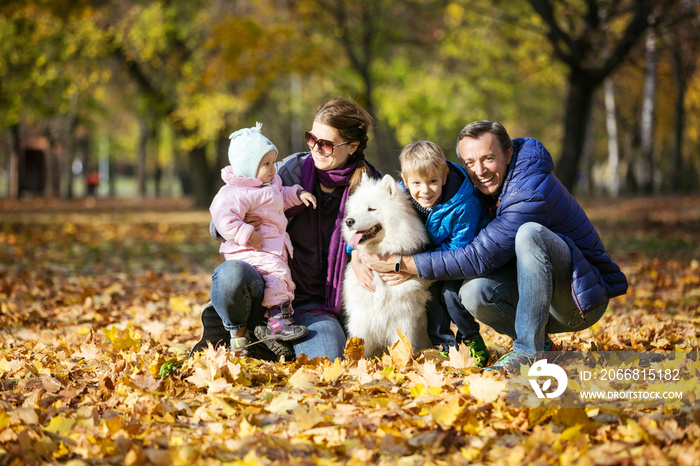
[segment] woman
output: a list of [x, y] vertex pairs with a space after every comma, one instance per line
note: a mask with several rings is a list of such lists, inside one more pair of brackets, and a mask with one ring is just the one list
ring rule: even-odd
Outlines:
[[[341, 229], [345, 203], [348, 196], [359, 183], [363, 172], [377, 178], [381, 174], [363, 159], [373, 119], [364, 109], [347, 99], [334, 98], [325, 102], [316, 112], [311, 130], [305, 133], [310, 152], [292, 154], [278, 164], [277, 168], [284, 185], [289, 186], [296, 184], [315, 195], [318, 201], [317, 209], [292, 208], [286, 214], [292, 217], [287, 228], [294, 250], [289, 263], [296, 289], [293, 306], [295, 323], [308, 327], [308, 336], [294, 343], [294, 354], [305, 354], [308, 358], [327, 357], [332, 360], [343, 355], [346, 338], [340, 319], [342, 312], [341, 291], [343, 274], [348, 261]], [[257, 329], [265, 324], [264, 311], [261, 302], [264, 291], [264, 281], [259, 272], [244, 262], [226, 261], [215, 270], [212, 278], [211, 301], [202, 312], [203, 333], [193, 352], [206, 348], [208, 341], [214, 345], [227, 344], [234, 335], [230, 330], [242, 328], [241, 324]], [[281, 342], [265, 340], [265, 344], [277, 355], [292, 356], [291, 349]], [[257, 344], [253, 335], [247, 335], [252, 344], [248, 346], [250, 356], [267, 357], [272, 355], [262, 354], [263, 345]], [[255, 226], [257, 219], [247, 219]]]

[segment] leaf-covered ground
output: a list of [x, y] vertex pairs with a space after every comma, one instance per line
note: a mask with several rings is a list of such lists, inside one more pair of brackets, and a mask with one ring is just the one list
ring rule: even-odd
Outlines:
[[[225, 351], [207, 351], [189, 360], [186, 355], [200, 333], [199, 313], [208, 299], [211, 272], [220, 261], [215, 243], [207, 236], [208, 212], [192, 210], [184, 201], [0, 201], [0, 464], [330, 464], [462, 464], [470, 462], [504, 464], [700, 464], [700, 406], [694, 398], [682, 408], [565, 409], [514, 408], [503, 397], [504, 377], [482, 373], [462, 352], [443, 358], [432, 350], [415, 356], [400, 342], [382, 360], [363, 360], [357, 340], [349, 343], [344, 361], [308, 360], [275, 363], [236, 358]], [[554, 336], [564, 350], [698, 350], [700, 312], [700, 198], [650, 198], [586, 203], [586, 208], [630, 282], [630, 293], [613, 301], [602, 321], [581, 333]], [[484, 328], [483, 334], [496, 357], [509, 349], [511, 341]]]

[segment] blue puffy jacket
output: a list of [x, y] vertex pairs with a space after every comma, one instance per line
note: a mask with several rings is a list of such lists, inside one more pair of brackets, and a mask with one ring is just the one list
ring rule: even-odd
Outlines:
[[470, 244], [462, 249], [421, 253], [414, 256], [415, 263], [420, 276], [427, 279], [451, 280], [484, 276], [502, 267], [515, 257], [515, 236], [520, 226], [528, 222], [536, 222], [546, 227], [564, 239], [571, 246], [573, 263], [572, 278], [572, 296], [583, 314], [607, 303], [610, 298], [625, 294], [627, 290], [627, 279], [618, 266], [612, 261], [592, 223], [575, 199], [552, 173], [554, 165], [551, 156], [539, 141], [529, 138], [513, 139], [513, 154], [498, 201], [494, 218], [474, 239]]
[[444, 187], [445, 201], [435, 206], [429, 214], [426, 223], [426, 227], [431, 243], [431, 250], [443, 250], [463, 248], [472, 241], [480, 229], [488, 223], [489, 218], [488, 213], [478, 197], [478, 192], [462, 168], [453, 163], [448, 161], [449, 173]]

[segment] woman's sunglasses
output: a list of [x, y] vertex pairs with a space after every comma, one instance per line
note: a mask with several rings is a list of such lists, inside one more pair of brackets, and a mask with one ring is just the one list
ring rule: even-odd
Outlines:
[[310, 149], [312, 149], [317, 146], [320, 152], [326, 155], [332, 155], [334, 149], [336, 148], [350, 143], [349, 141], [345, 142], [335, 145], [330, 141], [324, 139], [320, 139], [316, 138], [313, 134], [306, 130], [305, 135], [306, 141]]

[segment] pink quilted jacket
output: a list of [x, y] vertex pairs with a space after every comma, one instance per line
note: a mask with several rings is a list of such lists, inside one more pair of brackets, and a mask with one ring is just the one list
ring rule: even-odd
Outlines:
[[[239, 176], [234, 174], [230, 166], [222, 169], [222, 179], [226, 183], [215, 196], [209, 209], [216, 229], [225, 240], [218, 251], [224, 255], [248, 251], [252, 254], [257, 252], [247, 243], [254, 227], [242, 221], [247, 214], [260, 217], [263, 222], [256, 230], [265, 238], [261, 250], [281, 256], [285, 248], [292, 257], [292, 246], [286, 230], [287, 222], [284, 211], [303, 202], [297, 196], [301, 186], [297, 185], [290, 187], [283, 186], [280, 178], [277, 174], [269, 185], [263, 185], [259, 179]], [[244, 256], [237, 254], [236, 259], [245, 260]]]

